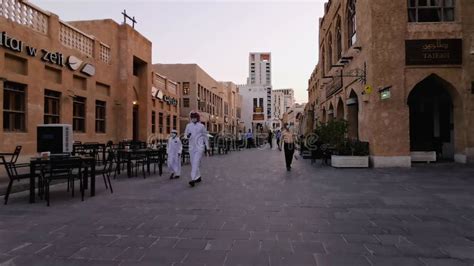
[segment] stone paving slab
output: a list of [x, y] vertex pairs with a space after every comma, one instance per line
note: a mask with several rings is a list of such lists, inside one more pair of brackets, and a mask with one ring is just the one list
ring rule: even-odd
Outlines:
[[146, 178], [128, 178], [123, 175], [113, 181], [114, 195], [106, 190], [98, 178], [96, 198], [87, 196], [84, 202], [66, 192], [64, 183], [52, 188], [50, 208], [42, 201], [28, 205], [26, 192], [12, 194], [8, 205], [0, 206], [0, 265], [247, 265], [351, 265], [421, 265], [474, 266], [474, 167], [461, 165], [445, 164], [417, 165], [410, 169], [335, 169], [299, 159], [295, 161], [291, 172], [285, 171], [283, 153], [274, 150], [247, 150], [203, 159], [202, 182], [192, 189], [187, 183], [190, 167], [184, 165], [182, 179], [169, 181], [167, 171], [162, 177], [154, 175]]

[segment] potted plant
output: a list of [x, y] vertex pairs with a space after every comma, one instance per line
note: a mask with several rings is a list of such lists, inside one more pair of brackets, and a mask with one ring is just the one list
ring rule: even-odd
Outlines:
[[345, 167], [358, 168], [362, 167], [366, 168], [369, 167], [369, 146], [368, 142], [362, 142], [358, 140], [352, 140], [347, 138], [348, 126], [348, 122], [344, 120], [334, 120], [324, 124], [322, 124], [317, 127], [316, 132], [321, 142], [327, 145], [327, 148], [332, 151], [331, 158], [331, 166], [344, 168]]

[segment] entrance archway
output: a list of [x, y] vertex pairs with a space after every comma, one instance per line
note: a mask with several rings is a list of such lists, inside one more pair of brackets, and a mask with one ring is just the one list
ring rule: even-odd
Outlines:
[[341, 98], [340, 97], [337, 104], [337, 108], [336, 111], [337, 109], [336, 116], [337, 120], [343, 120], [344, 118], [344, 104]]
[[358, 139], [359, 137], [358, 124], [359, 126], [359, 108], [358, 97], [356, 93], [352, 90], [350, 94], [348, 99], [346, 100], [347, 108], [347, 118], [349, 126], [348, 130], [348, 134], [349, 138], [354, 139]]
[[445, 160], [454, 160], [455, 149], [454, 140], [455, 131], [454, 118], [453, 98], [449, 91], [454, 89], [450, 84], [438, 76], [433, 74], [418, 83], [413, 89], [408, 96], [410, 133], [410, 151], [435, 151], [438, 158]]

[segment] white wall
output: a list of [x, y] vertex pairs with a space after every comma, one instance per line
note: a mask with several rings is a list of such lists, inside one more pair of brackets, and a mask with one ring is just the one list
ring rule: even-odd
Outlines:
[[263, 110], [265, 121], [257, 121], [260, 123], [264, 123], [268, 121], [267, 110], [268, 106], [267, 101], [267, 90], [268, 86], [246, 85], [239, 85], [239, 91], [242, 96], [242, 120], [247, 130], [252, 127], [253, 117], [253, 98], [263, 98]]

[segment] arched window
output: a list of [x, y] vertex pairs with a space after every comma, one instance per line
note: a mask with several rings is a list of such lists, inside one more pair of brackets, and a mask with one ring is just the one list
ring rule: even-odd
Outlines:
[[321, 57], [320, 61], [321, 65], [321, 70], [324, 77], [326, 72], [325, 65], [325, 49], [324, 45], [321, 49], [322, 53], [321, 51]]
[[336, 58], [337, 60], [341, 59], [342, 55], [342, 46], [341, 29], [341, 19], [339, 15], [336, 22], [336, 28], [335, 32], [336, 36]]
[[331, 70], [333, 63], [333, 50], [332, 41], [332, 37], [331, 33], [329, 33], [328, 40], [328, 45], [327, 50], [328, 48], [328, 54], [327, 59], [328, 63], [327, 65], [328, 71]]
[[355, 44], [356, 40], [356, 0], [349, 0], [348, 5], [348, 41], [349, 47], [350, 47]]

